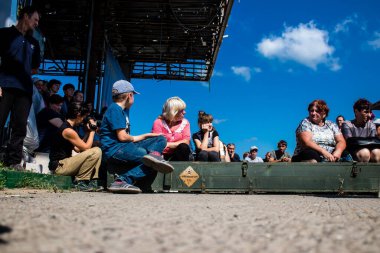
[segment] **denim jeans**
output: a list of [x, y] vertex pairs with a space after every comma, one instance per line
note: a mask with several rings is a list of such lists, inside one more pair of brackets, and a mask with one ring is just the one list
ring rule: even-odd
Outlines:
[[206, 161], [213, 162], [218, 162], [222, 161], [220, 159], [219, 153], [215, 151], [203, 151], [205, 150], [201, 151], [197, 154], [197, 161], [203, 161], [208, 162]]
[[156, 171], [142, 164], [142, 157], [151, 152], [157, 152], [162, 153], [167, 144], [165, 137], [161, 136], [156, 137], [152, 137], [135, 143], [131, 142], [127, 142], [122, 145], [115, 153], [112, 158], [126, 164], [126, 172], [118, 175], [118, 179], [122, 180], [130, 184], [140, 180], [147, 179], [154, 181], [154, 178], [156, 174]]

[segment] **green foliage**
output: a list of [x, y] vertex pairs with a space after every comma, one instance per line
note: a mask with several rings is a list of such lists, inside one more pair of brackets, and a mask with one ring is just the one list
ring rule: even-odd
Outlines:
[[5, 167], [0, 164], [0, 191], [7, 187], [8, 188], [24, 188], [39, 189], [43, 189], [56, 192], [63, 192], [63, 189], [69, 189], [71, 186], [71, 178], [64, 176], [55, 176], [47, 174], [41, 174], [24, 171], [16, 171], [12, 169]]
[[42, 189], [46, 189], [55, 191], [57, 190], [57, 186], [49, 181], [48, 177], [44, 176], [45, 177], [37, 177], [23, 176], [16, 186], [22, 188]]
[[0, 190], [2, 190], [5, 188], [6, 180], [6, 176], [1, 172], [5, 171], [5, 169], [1, 161], [0, 162]]
[[5, 175], [1, 173], [1, 167], [0, 169], [0, 190], [3, 190], [5, 187], [6, 179]]

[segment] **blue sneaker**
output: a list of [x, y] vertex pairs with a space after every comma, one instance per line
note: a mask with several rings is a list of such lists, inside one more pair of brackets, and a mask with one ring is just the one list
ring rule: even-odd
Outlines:
[[174, 169], [174, 168], [169, 162], [165, 160], [160, 156], [152, 154], [146, 154], [142, 159], [142, 161], [144, 165], [153, 169], [159, 172], [164, 173], [171, 173]]
[[140, 188], [137, 187], [127, 183], [121, 180], [117, 179], [112, 183], [110, 187], [108, 187], [108, 190], [113, 193], [140, 193], [142, 192]]

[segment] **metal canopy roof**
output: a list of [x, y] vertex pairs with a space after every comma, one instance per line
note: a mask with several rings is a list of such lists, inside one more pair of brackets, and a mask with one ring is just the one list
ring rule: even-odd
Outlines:
[[[234, 0], [110, 0], [106, 1], [94, 0], [33, 0], [34, 4], [42, 10], [42, 17], [40, 23], [40, 28], [46, 39], [45, 59], [54, 62], [59, 70], [68, 75], [80, 75], [83, 71], [87, 58], [89, 41], [93, 41], [91, 54], [95, 54], [98, 62], [102, 62], [106, 45], [110, 47], [121, 65], [131, 78], [145, 78], [187, 80], [208, 81], [211, 76], [232, 6]], [[54, 74], [55, 69], [48, 69], [45, 64], [41, 71], [46, 74]], [[101, 75], [101, 66], [98, 71]]]

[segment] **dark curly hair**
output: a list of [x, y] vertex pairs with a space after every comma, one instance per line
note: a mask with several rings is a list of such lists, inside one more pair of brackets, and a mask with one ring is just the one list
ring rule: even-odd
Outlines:
[[356, 110], [360, 111], [364, 110], [368, 110], [371, 111], [371, 107], [372, 103], [366, 99], [362, 98], [358, 99], [354, 104], [353, 107], [354, 111]]
[[89, 112], [88, 108], [82, 105], [81, 103], [77, 102], [73, 102], [69, 104], [68, 111], [66, 115], [66, 118], [69, 119], [76, 119], [78, 115], [79, 114], [81, 115], [79, 116], [84, 116], [88, 114], [89, 114]]

